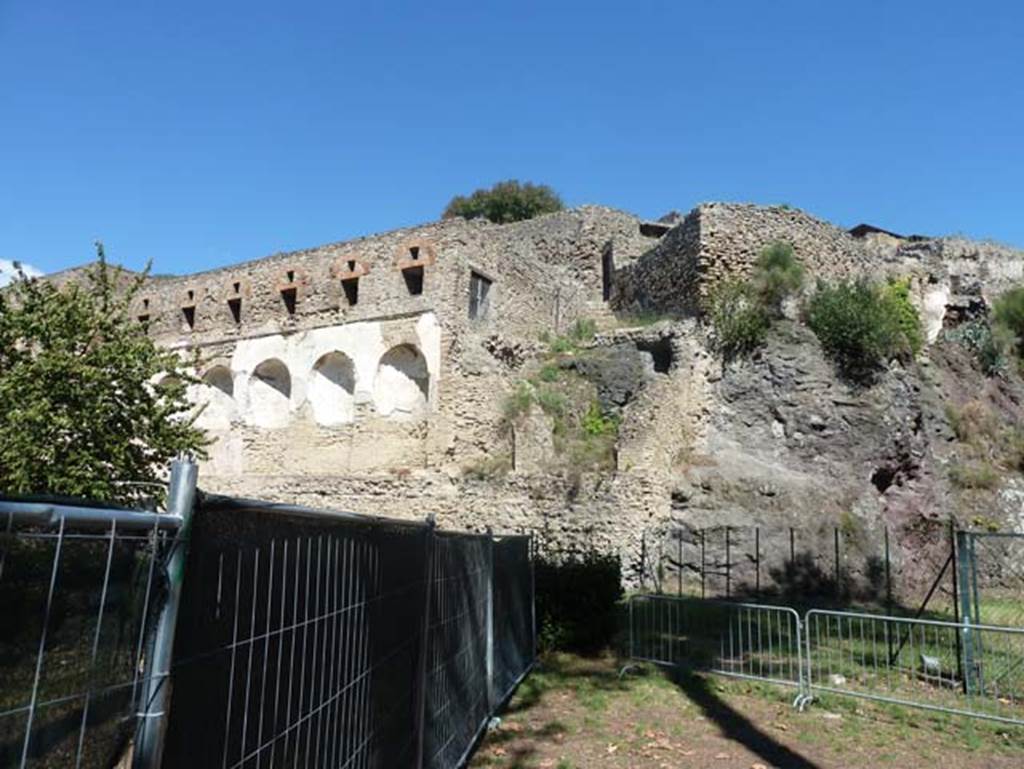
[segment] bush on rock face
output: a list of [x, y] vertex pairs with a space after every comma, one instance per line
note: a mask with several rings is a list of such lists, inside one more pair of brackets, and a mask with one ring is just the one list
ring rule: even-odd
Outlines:
[[767, 334], [771, 321], [770, 315], [756, 288], [750, 282], [733, 280], [723, 283], [712, 294], [709, 314], [714, 333], [714, 346], [727, 360], [750, 352], [762, 344]]
[[854, 282], [845, 281], [834, 284], [821, 284], [807, 307], [807, 323], [818, 338], [827, 354], [834, 360], [842, 375], [856, 382], [868, 383], [892, 358], [910, 358], [920, 347], [923, 338], [920, 321], [915, 308], [909, 301], [909, 293], [898, 284], [879, 286], [862, 280]]
[[758, 294], [768, 310], [775, 315], [780, 313], [783, 300], [788, 296], [797, 292], [802, 288], [804, 281], [804, 267], [795, 257], [792, 246], [781, 241], [770, 245], [762, 251], [756, 266], [753, 282]]

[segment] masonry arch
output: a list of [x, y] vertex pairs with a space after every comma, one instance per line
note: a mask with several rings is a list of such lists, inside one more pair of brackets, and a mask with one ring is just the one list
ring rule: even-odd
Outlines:
[[272, 358], [260, 363], [254, 370], [248, 381], [248, 421], [254, 425], [264, 427], [281, 427], [288, 422], [291, 393], [291, 377], [287, 367], [280, 359]]
[[352, 422], [354, 417], [355, 368], [352, 359], [347, 355], [339, 351], [332, 351], [321, 356], [313, 367], [307, 391], [307, 396], [316, 422], [322, 425], [334, 425]]
[[234, 385], [232, 373], [225, 365], [214, 365], [202, 376], [196, 395], [196, 402], [202, 409], [197, 420], [197, 425], [207, 429], [228, 428], [236, 414], [236, 403], [234, 397]]
[[377, 412], [385, 417], [404, 418], [417, 416], [426, 411], [429, 396], [430, 378], [426, 360], [418, 348], [410, 344], [402, 344], [393, 347], [384, 354], [379, 362], [374, 382], [373, 397]]

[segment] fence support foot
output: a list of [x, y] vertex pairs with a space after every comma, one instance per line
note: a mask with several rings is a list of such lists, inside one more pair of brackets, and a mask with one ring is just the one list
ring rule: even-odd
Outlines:
[[805, 693], [799, 693], [794, 700], [793, 705], [799, 712], [804, 712], [809, 705], [813, 702], [815, 696]]

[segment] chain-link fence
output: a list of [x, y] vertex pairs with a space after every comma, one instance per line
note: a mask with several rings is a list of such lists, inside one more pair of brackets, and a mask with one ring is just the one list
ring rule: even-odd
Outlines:
[[424, 767], [452, 769], [462, 763], [492, 714], [528, 670], [534, 657], [533, 588], [529, 538], [440, 533], [431, 525], [211, 497], [201, 501], [195, 513], [172, 672], [173, 695], [165, 751], [165, 765], [229, 769], [287, 764], [305, 767]]

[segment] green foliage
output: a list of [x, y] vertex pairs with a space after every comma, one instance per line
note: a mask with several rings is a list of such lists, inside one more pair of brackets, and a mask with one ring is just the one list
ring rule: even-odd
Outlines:
[[617, 624], [618, 603], [622, 598], [620, 561], [617, 557], [590, 551], [581, 556], [575, 555], [562, 558], [539, 557], [535, 564], [536, 607], [542, 651], [565, 650], [596, 652], [612, 644]]
[[993, 489], [999, 485], [999, 475], [993, 466], [985, 461], [971, 464], [953, 464], [949, 470], [949, 476], [952, 483], [959, 488], [968, 489]]
[[507, 423], [515, 422], [527, 413], [534, 401], [534, 388], [527, 382], [520, 382], [504, 400], [502, 406], [502, 419]]
[[603, 411], [599, 402], [595, 401], [590, 404], [583, 417], [582, 422], [583, 429], [586, 434], [592, 436], [603, 436], [616, 434], [618, 429], [619, 421], [616, 416], [606, 416]]
[[[131, 307], [145, 276], [129, 280], [121, 270], [108, 267], [98, 243], [99, 260], [83, 281], [58, 288], [51, 283], [21, 276], [0, 297], [0, 492], [17, 495], [36, 494], [79, 496], [103, 502], [129, 503], [141, 496], [138, 484], [156, 484], [169, 461], [182, 451], [202, 455], [206, 440], [190, 418], [185, 386], [193, 380], [178, 354], [158, 348], [132, 316]], [[152, 380], [162, 376], [165, 386], [153, 387]]]
[[749, 282], [732, 280], [723, 283], [713, 292], [710, 303], [710, 318], [714, 331], [714, 346], [725, 358], [729, 359], [751, 352], [763, 343], [770, 326], [770, 316], [756, 288]]
[[757, 293], [768, 310], [775, 314], [780, 314], [782, 301], [789, 295], [798, 292], [803, 286], [805, 274], [802, 264], [795, 258], [792, 246], [783, 242], [777, 242], [766, 247], [761, 253], [754, 272], [753, 281]]
[[864, 281], [820, 285], [808, 306], [807, 321], [826, 351], [836, 363], [842, 375], [856, 382], [867, 383], [894, 357], [908, 357], [914, 352], [913, 341], [907, 337], [903, 324], [909, 321], [899, 300], [892, 298], [888, 290]]
[[540, 370], [538, 374], [538, 378], [541, 382], [548, 383], [552, 383], [558, 381], [560, 374], [560, 369], [558, 365], [553, 363], [546, 363]]
[[593, 340], [597, 331], [597, 325], [595, 320], [583, 318], [576, 321], [570, 330], [569, 336], [572, 341], [580, 344], [589, 342]]
[[463, 217], [469, 219], [483, 217], [494, 223], [508, 223], [530, 219], [540, 215], [560, 211], [565, 207], [559, 196], [548, 186], [509, 180], [497, 183], [489, 189], [478, 189], [468, 196], [455, 196], [448, 204], [443, 214], [443, 218]]
[[910, 299], [910, 278], [901, 278], [889, 281], [882, 289], [882, 299], [890, 308], [911, 352], [916, 355], [922, 348], [924, 341], [923, 331], [919, 313]]
[[1014, 350], [1019, 357], [1024, 355], [1024, 286], [1009, 290], [1002, 295], [995, 301], [992, 311], [992, 331], [995, 344], [1006, 351]]
[[549, 416], [556, 417], [562, 417], [565, 413], [568, 406], [568, 402], [566, 396], [560, 392], [554, 389], [545, 387], [535, 391], [535, 398], [536, 402], [543, 412]]
[[1002, 326], [992, 327], [982, 319], [963, 323], [952, 329], [945, 331], [944, 335], [947, 340], [960, 344], [974, 354], [983, 372], [989, 376], [1000, 376], [1008, 371], [1010, 356], [1013, 352], [1014, 342], [1013, 332]]

